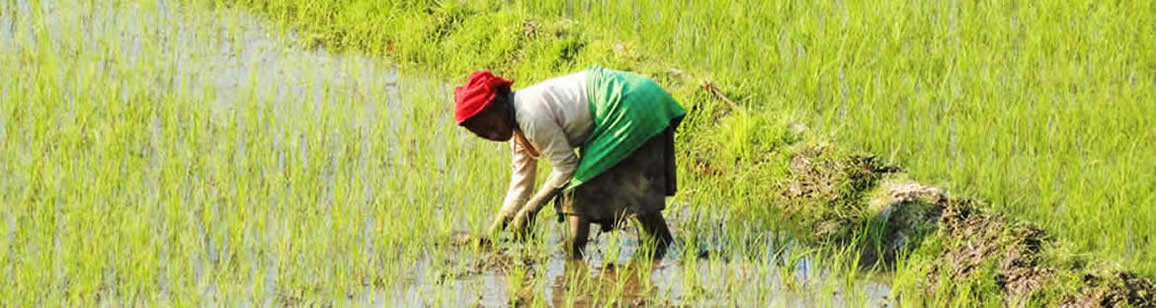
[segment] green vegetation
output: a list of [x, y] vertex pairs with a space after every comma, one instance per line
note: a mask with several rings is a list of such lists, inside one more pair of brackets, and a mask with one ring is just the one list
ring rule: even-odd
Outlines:
[[[306, 32], [320, 44], [386, 55], [399, 61], [431, 69], [455, 80], [474, 68], [487, 67], [515, 76], [523, 84], [597, 63], [645, 72], [668, 82], [687, 105], [708, 104], [692, 82], [678, 83], [673, 68], [699, 78], [712, 79], [753, 113], [786, 114], [857, 149], [881, 155], [924, 181], [941, 182], [954, 193], [982, 197], [1000, 210], [1039, 223], [1079, 249], [1149, 273], [1156, 273], [1156, 243], [1144, 235], [1154, 234], [1156, 169], [1156, 130], [1148, 129], [1156, 117], [1156, 20], [1156, 4], [1145, 2], [1102, 3], [1095, 1], [1025, 3], [934, 1], [913, 5], [905, 2], [825, 3], [743, 1], [670, 3], [666, 1], [469, 1], [402, 1], [398, 2], [238, 0], [222, 2], [244, 4]], [[763, 153], [742, 143], [712, 156], [742, 158]], [[745, 126], [724, 134], [741, 134], [775, 128]], [[699, 149], [718, 140], [689, 140]]]
[[[893, 163], [916, 180], [945, 186], [954, 196], [976, 198], [999, 217], [1030, 221], [1054, 238], [1033, 261], [1058, 269], [1125, 270], [1156, 276], [1156, 211], [1156, 129], [1156, 4], [1144, 1], [966, 2], [636, 1], [393, 1], [187, 0], [179, 7], [163, 1], [96, 1], [62, 4], [18, 0], [0, 3], [0, 72], [11, 77], [0, 84], [0, 276], [11, 282], [0, 288], [0, 301], [14, 305], [165, 302], [175, 304], [322, 302], [451, 305], [473, 301], [529, 304], [719, 304], [864, 303], [876, 300], [875, 285], [858, 269], [878, 265], [862, 259], [858, 249], [881, 241], [866, 200]], [[451, 123], [448, 88], [476, 68], [490, 68], [525, 85], [593, 64], [642, 72], [666, 84], [691, 112], [680, 136], [682, 191], [667, 211], [680, 247], [665, 266], [640, 263], [617, 269], [634, 249], [623, 234], [602, 235], [591, 264], [596, 277], [556, 263], [558, 226], [547, 209], [535, 241], [494, 247], [450, 246], [453, 230], [481, 231], [496, 208], [506, 183], [507, 147], [473, 138]], [[975, 276], [954, 277], [935, 265], [939, 257], [972, 245], [951, 229], [929, 235], [894, 266], [895, 296], [918, 302], [929, 275], [948, 285], [929, 300], [939, 304], [1001, 303], [1000, 264], [981, 259]], [[983, 218], [1014, 240], [983, 233], [996, 250], [1017, 252], [1038, 236], [1031, 227]], [[1063, 272], [1031, 301], [1054, 303], [1084, 279]], [[732, 107], [699, 87], [709, 79], [740, 106]], [[283, 27], [263, 29], [245, 12], [256, 12]]]
[[[426, 246], [456, 226], [484, 224], [491, 213], [485, 201], [500, 198], [502, 178], [479, 176], [503, 172], [503, 147], [478, 143], [457, 132], [442, 110], [440, 83], [421, 79], [388, 80], [394, 69], [382, 62], [362, 57], [334, 57], [292, 49], [267, 38], [250, 15], [232, 11], [188, 13], [184, 9], [151, 2], [52, 4], [35, 1], [4, 6], [1, 36], [0, 70], [9, 78], [0, 85], [0, 200], [4, 230], [0, 238], [0, 274], [7, 282], [0, 289], [0, 303], [24, 307], [54, 303], [90, 307], [95, 302], [131, 304], [161, 301], [183, 306], [230, 302], [345, 301], [348, 293], [371, 299], [365, 288], [402, 288]], [[438, 290], [419, 290], [414, 299], [434, 298]], [[443, 254], [424, 257], [434, 262], [455, 257]], [[480, 188], [467, 190], [445, 189], [475, 185]]]
[[677, 204], [669, 211], [681, 245], [664, 263], [630, 262], [638, 241], [631, 232], [601, 235], [587, 268], [564, 265], [557, 243], [560, 230], [549, 211], [541, 217], [536, 240], [488, 248], [453, 244], [454, 231], [479, 232], [489, 222], [505, 189], [509, 154], [506, 145], [481, 141], [452, 124], [447, 85], [424, 74], [401, 72], [379, 58], [291, 47], [312, 35], [265, 28], [246, 10], [150, 1], [101, 1], [56, 3], [17, 1], [0, 3], [0, 72], [11, 77], [0, 84], [0, 276], [9, 281], [0, 288], [0, 302], [13, 306], [194, 305], [364, 304], [457, 306], [466, 303], [547, 305], [551, 303], [606, 304], [742, 303], [763, 306], [788, 301], [876, 302], [884, 288], [866, 279], [840, 280], [838, 264], [760, 229], [726, 217], [727, 213]]
[[[782, 132], [789, 123], [802, 123], [848, 148], [873, 154], [902, 167], [915, 179], [943, 185], [957, 196], [980, 198], [998, 212], [1035, 223], [1057, 239], [1068, 253], [1106, 266], [1156, 274], [1156, 241], [1152, 241], [1156, 182], [1152, 122], [1156, 117], [1156, 36], [1153, 3], [1079, 1], [1042, 3], [937, 1], [914, 4], [903, 2], [828, 2], [696, 1], [673, 3], [666, 1], [424, 1], [372, 2], [245, 0], [216, 2], [250, 7], [311, 35], [314, 44], [378, 54], [455, 79], [481, 66], [513, 76], [524, 84], [597, 63], [646, 73], [670, 85], [673, 93], [698, 111], [682, 139], [687, 153], [686, 170], [693, 170], [694, 191], [684, 195], [692, 209], [727, 210], [729, 219], [776, 227], [792, 206], [769, 205], [785, 174], [788, 152], [781, 149], [794, 138]], [[747, 110], [728, 117], [729, 109], [697, 89], [699, 79], [711, 79]], [[848, 204], [862, 201], [843, 197]]]
[[[999, 210], [1038, 223], [1081, 251], [1156, 275], [1156, 243], [1146, 235], [1156, 234], [1156, 186], [1156, 130], [1151, 129], [1156, 113], [1156, 4], [1140, 1], [1105, 3], [1094, 1], [1021, 3], [1012, 1], [848, 2], [817, 3], [789, 1], [687, 1], [468, 1], [316, 1], [240, 0], [217, 2], [246, 5], [305, 32], [318, 44], [384, 55], [403, 63], [430, 69], [455, 82], [471, 70], [486, 67], [516, 77], [522, 85], [597, 63], [644, 72], [666, 81], [686, 104], [720, 107], [695, 89], [698, 79], [711, 78], [757, 118], [789, 116], [853, 148], [883, 156], [923, 181], [942, 184], [954, 193], [986, 199]], [[739, 139], [713, 140], [705, 136], [750, 137], [756, 143], [773, 143], [748, 134], [776, 129], [742, 120], [729, 132], [708, 132], [717, 126], [697, 125], [690, 134], [704, 137], [687, 139], [696, 152]], [[747, 161], [767, 150], [740, 141], [706, 157]], [[694, 77], [682, 83], [678, 71]]]

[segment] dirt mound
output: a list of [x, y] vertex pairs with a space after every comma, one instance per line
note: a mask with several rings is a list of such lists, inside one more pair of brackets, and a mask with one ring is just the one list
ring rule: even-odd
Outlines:
[[914, 248], [925, 235], [935, 231], [940, 217], [948, 199], [945, 191], [939, 188], [898, 180], [885, 180], [868, 203], [868, 216], [871, 222], [867, 237], [863, 240], [877, 245], [864, 245], [861, 260], [865, 265], [881, 265], [885, 267], [895, 264], [900, 253]]
[[[953, 198], [943, 189], [906, 180], [897, 167], [885, 165], [871, 156], [840, 154], [830, 146], [813, 146], [797, 150], [791, 158], [787, 180], [779, 186], [780, 206], [789, 218], [809, 227], [808, 239], [826, 243], [853, 244], [862, 249], [860, 264], [881, 265], [884, 269], [893, 267], [902, 251], [915, 251], [928, 236], [935, 235], [935, 253], [926, 264], [927, 273], [918, 284], [932, 296], [950, 298], [969, 288], [993, 288], [1004, 295], [1005, 304], [1021, 305], [1029, 302], [1052, 306], [1085, 307], [1108, 306], [1156, 307], [1156, 285], [1150, 279], [1117, 270], [1094, 275], [1083, 265], [1056, 265], [1066, 263], [1043, 260], [1044, 251], [1053, 239], [1037, 226], [987, 211], [984, 205], [973, 200]], [[1060, 277], [1085, 277], [1081, 283], [1064, 289]], [[1059, 296], [1041, 296], [1043, 290], [1061, 290]], [[985, 296], [982, 291], [971, 296]]]
[[978, 279], [994, 279], [995, 285], [1014, 298], [1022, 298], [1041, 288], [1055, 273], [1055, 269], [1039, 265], [1039, 257], [1043, 242], [1048, 239], [1042, 230], [1029, 224], [1016, 222], [983, 212], [972, 201], [964, 201], [948, 201], [943, 209], [939, 224], [941, 240], [945, 242], [945, 249], [932, 264], [925, 282], [931, 292], [938, 292], [939, 279], [948, 279], [954, 281], [962, 281]]
[[1065, 307], [1120, 307], [1124, 306], [1139, 307], [1156, 307], [1156, 285], [1151, 280], [1128, 273], [1114, 273], [1102, 275], [1084, 275], [1084, 284], [1078, 295], [1067, 297], [1060, 306]]
[[[1031, 224], [984, 211], [983, 205], [971, 200], [949, 198], [943, 189], [910, 182], [896, 181], [883, 181], [869, 205], [869, 211], [880, 226], [879, 239], [876, 251], [884, 264], [893, 262], [899, 252], [919, 244], [921, 239], [932, 232], [937, 232], [942, 249], [929, 264], [927, 273], [920, 283], [930, 295], [945, 291], [947, 296], [955, 295], [956, 290], [940, 290], [965, 284], [994, 286], [1007, 296], [1005, 302], [1009, 304], [1020, 304], [1032, 301], [1056, 305], [1052, 299], [1040, 298], [1037, 292], [1057, 285], [1059, 275], [1075, 275], [1089, 270], [1082, 268], [1055, 266], [1042, 261], [1043, 250], [1052, 239], [1041, 229]], [[1062, 306], [1073, 307], [1156, 307], [1156, 287], [1151, 280], [1131, 273], [1114, 271], [1104, 274], [1086, 274], [1077, 292], [1060, 296]]]
[[1084, 279], [1073, 294], [1066, 294], [1053, 298], [1045, 298], [1038, 292], [1058, 285], [1060, 275], [1077, 275], [1090, 271], [1084, 267], [1060, 266], [1042, 261], [1045, 247], [1052, 239], [1041, 229], [1031, 224], [987, 212], [981, 204], [971, 200], [949, 198], [944, 190], [915, 183], [888, 182], [881, 185], [876, 198], [869, 202], [874, 218], [883, 226], [878, 247], [883, 262], [894, 262], [897, 253], [919, 244], [922, 237], [933, 231], [938, 232], [938, 240], [942, 248], [928, 264], [927, 273], [919, 283], [931, 295], [942, 292], [944, 296], [955, 296], [960, 284], [975, 286], [993, 286], [1006, 296], [1004, 303], [1018, 305], [1030, 302], [1055, 306], [1058, 298], [1062, 307], [1156, 307], [1156, 283], [1132, 273], [1113, 271], [1103, 274], [1083, 274]]
[[885, 165], [873, 156], [852, 155], [842, 159], [833, 147], [820, 145], [801, 149], [792, 156], [789, 168], [790, 174], [785, 182], [779, 185], [779, 196], [784, 212], [791, 220], [800, 222], [805, 226], [810, 226], [810, 232], [814, 239], [826, 241], [842, 241], [852, 238], [864, 217], [865, 212], [860, 201], [866, 192], [873, 188], [884, 175], [900, 171], [896, 167]]

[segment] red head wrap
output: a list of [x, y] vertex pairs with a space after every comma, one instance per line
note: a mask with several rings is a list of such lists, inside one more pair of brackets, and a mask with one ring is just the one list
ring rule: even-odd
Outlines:
[[502, 87], [508, 87], [514, 82], [494, 75], [488, 70], [480, 70], [471, 74], [465, 85], [460, 87], [455, 88], [454, 94], [455, 110], [455, 118], [459, 126], [468, 119], [474, 116], [490, 105], [497, 94], [497, 90]]

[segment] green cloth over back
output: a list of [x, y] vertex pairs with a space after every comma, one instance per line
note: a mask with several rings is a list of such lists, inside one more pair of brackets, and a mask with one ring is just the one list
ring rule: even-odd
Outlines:
[[646, 141], [664, 131], [675, 119], [685, 116], [686, 112], [670, 94], [653, 80], [647, 77], [633, 73], [607, 69], [600, 66], [594, 66], [588, 69], [588, 94], [591, 111], [594, 121], [594, 129], [579, 151], [580, 163], [566, 189], [573, 189], [592, 179], [613, 167], [642, 146]]

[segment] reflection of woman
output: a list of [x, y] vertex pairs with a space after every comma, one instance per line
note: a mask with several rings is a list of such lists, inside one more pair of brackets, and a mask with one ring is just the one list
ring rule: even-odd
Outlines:
[[[656, 256], [661, 257], [672, 238], [661, 213], [665, 206], [664, 199], [676, 191], [673, 146], [673, 133], [686, 111], [654, 80], [635, 74], [595, 66], [586, 70], [555, 78], [515, 91], [510, 88], [512, 82], [484, 70], [472, 73], [465, 85], [454, 90], [455, 116], [459, 124], [482, 138], [495, 141], [510, 141], [513, 154], [513, 173], [505, 201], [490, 230], [491, 235], [502, 230], [511, 221], [517, 234], [525, 232], [540, 209], [556, 196], [560, 195], [559, 212], [567, 217], [569, 227], [568, 252], [572, 257], [580, 257], [587, 240], [590, 223], [598, 223], [608, 230], [625, 218], [636, 217], [644, 233], [654, 242]], [[532, 195], [537, 161], [542, 156], [550, 161], [552, 169], [542, 188]]]
[[646, 300], [656, 298], [659, 289], [653, 284], [649, 280], [657, 263], [662, 261], [656, 261], [647, 267], [638, 262], [632, 262], [623, 267], [604, 267], [597, 275], [593, 275], [585, 262], [579, 261], [572, 261], [566, 262], [562, 273], [554, 278], [552, 282], [549, 302], [557, 307], [629, 306], [634, 307], [651, 306]]

